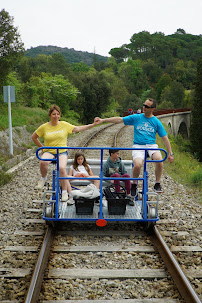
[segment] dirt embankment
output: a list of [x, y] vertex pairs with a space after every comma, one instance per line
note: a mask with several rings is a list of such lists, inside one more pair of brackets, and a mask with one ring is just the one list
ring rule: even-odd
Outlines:
[[8, 129], [4, 131], [0, 131], [0, 160], [1, 158], [0, 165], [0, 170], [5, 170], [5, 171], [14, 166], [20, 162], [24, 160], [34, 153], [35, 148], [34, 150], [31, 146], [32, 141], [31, 136], [31, 134], [26, 130], [26, 126], [22, 126], [24, 127], [18, 127], [12, 128], [13, 153], [15, 155], [10, 155], [9, 140], [9, 131]]

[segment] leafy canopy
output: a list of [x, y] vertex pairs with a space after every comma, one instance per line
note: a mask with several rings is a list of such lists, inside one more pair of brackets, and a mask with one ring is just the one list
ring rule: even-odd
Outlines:
[[9, 73], [19, 57], [23, 55], [24, 51], [23, 42], [22, 44], [20, 36], [17, 29], [17, 28], [13, 26], [13, 17], [9, 16], [11, 15], [3, 9], [0, 12], [0, 71], [1, 69], [0, 78], [0, 83], [5, 83], [6, 78]]

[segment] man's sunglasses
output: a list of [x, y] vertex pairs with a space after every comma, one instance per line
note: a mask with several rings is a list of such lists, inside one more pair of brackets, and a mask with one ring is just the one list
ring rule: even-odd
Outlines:
[[150, 108], [150, 109], [154, 107], [152, 105], [151, 107], [145, 104], [142, 105], [146, 108]]

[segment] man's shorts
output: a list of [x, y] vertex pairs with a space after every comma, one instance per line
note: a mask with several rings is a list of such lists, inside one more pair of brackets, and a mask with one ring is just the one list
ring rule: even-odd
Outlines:
[[[148, 153], [150, 158], [152, 159], [152, 155], [156, 152], [157, 152], [161, 153], [160, 152], [159, 150], [152, 150], [152, 149], [157, 148], [158, 148], [158, 145], [156, 144], [152, 144], [140, 145], [137, 144], [133, 145], [133, 148], [152, 148], [149, 150], [147, 150]], [[135, 160], [137, 158], [141, 158], [143, 161], [145, 157], [145, 150], [133, 150], [132, 153], [133, 160]]]

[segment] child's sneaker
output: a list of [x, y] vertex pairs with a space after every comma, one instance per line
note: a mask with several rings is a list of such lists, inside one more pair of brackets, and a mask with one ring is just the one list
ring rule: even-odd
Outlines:
[[137, 191], [138, 187], [136, 183], [135, 185], [134, 182], [131, 186], [131, 196], [136, 196], [137, 195]]
[[67, 200], [67, 205], [71, 205], [75, 204], [75, 202], [72, 197]]
[[38, 183], [35, 188], [36, 189], [37, 189], [41, 190], [45, 185], [46, 181], [42, 179], [41, 178], [38, 182]]
[[128, 203], [130, 206], [134, 206], [135, 205], [134, 201], [134, 197], [130, 196], [128, 196], [127, 194], [126, 199], [128, 199]]
[[160, 183], [155, 183], [154, 187], [154, 191], [158, 193], [161, 193], [162, 191], [162, 189]]
[[68, 193], [67, 192], [63, 192], [62, 195], [61, 202], [66, 202], [68, 199]]

